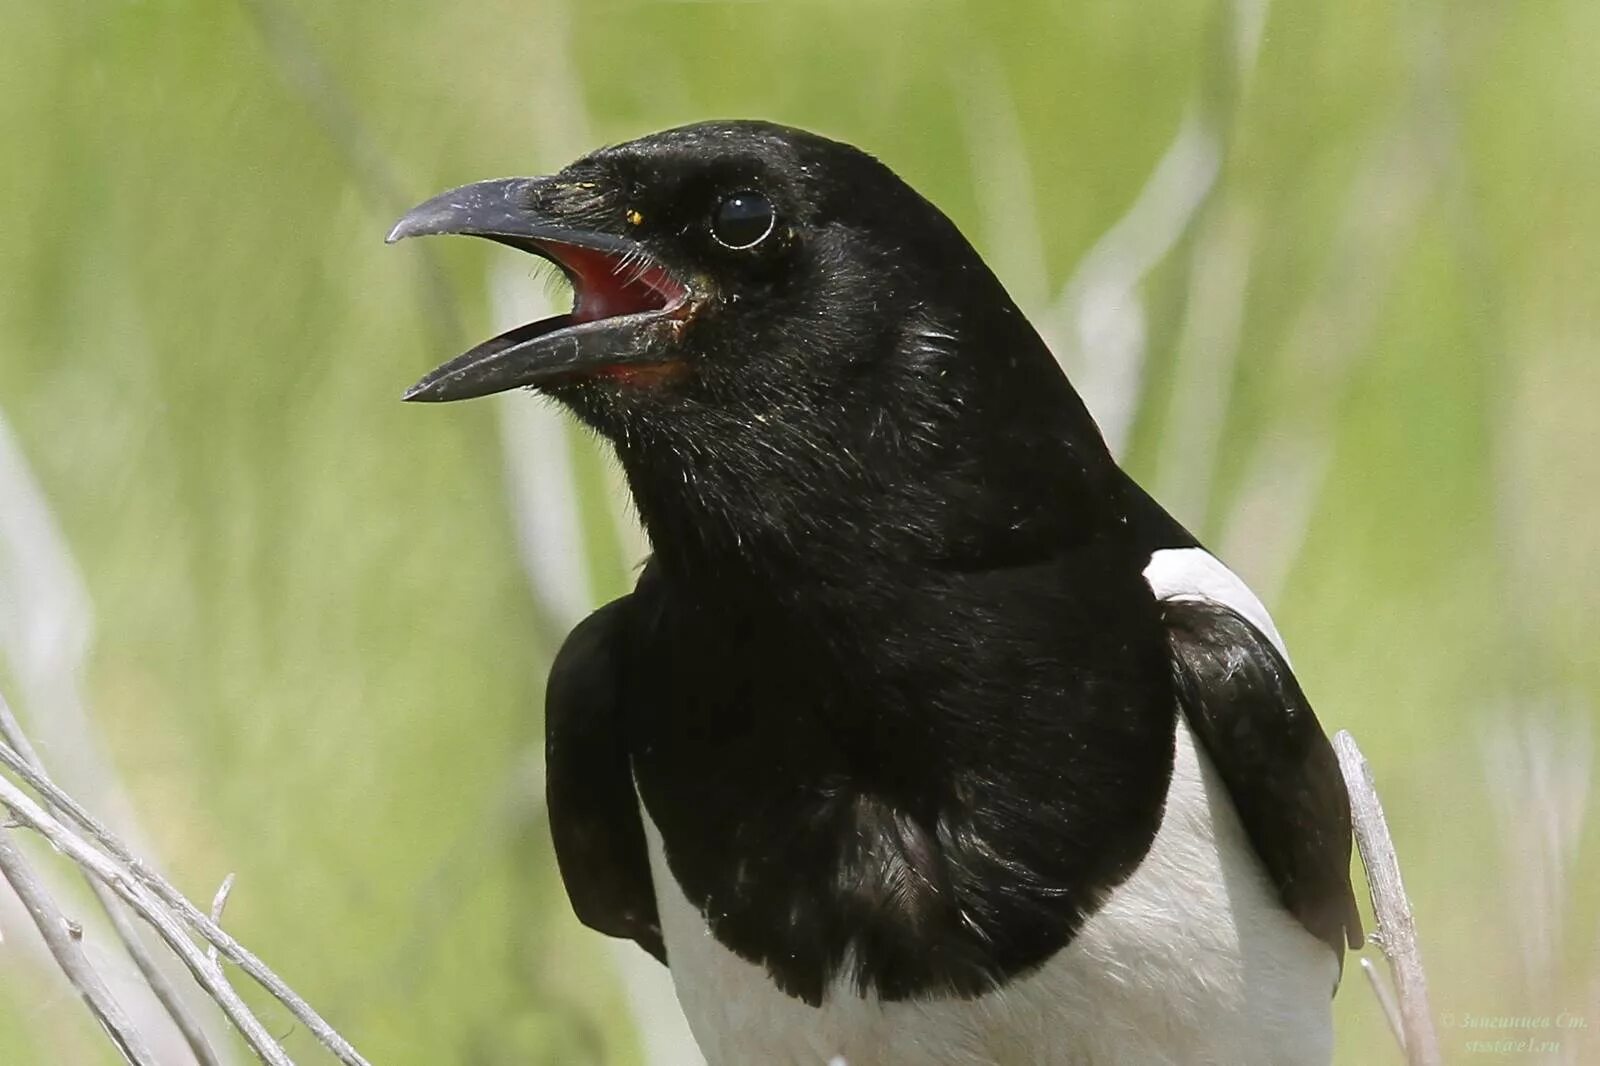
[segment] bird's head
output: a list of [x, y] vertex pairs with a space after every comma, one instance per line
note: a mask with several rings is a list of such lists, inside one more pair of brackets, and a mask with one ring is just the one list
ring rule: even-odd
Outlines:
[[[574, 286], [571, 312], [513, 328], [435, 369], [409, 390], [407, 400], [448, 402], [525, 386], [555, 397], [615, 443], [651, 533], [666, 523], [727, 528], [737, 542], [765, 531], [790, 540], [825, 520], [860, 540], [875, 508], [898, 507], [895, 526], [941, 542], [957, 535], [938, 511], [966, 508], [961, 525], [1025, 524], [1042, 475], [1064, 478], [1110, 463], [1095, 427], [1048, 352], [979, 256], [943, 214], [866, 152], [802, 131], [759, 122], [716, 122], [669, 130], [592, 153], [551, 176], [483, 181], [444, 192], [404, 215], [389, 241], [425, 234], [467, 234], [509, 245], [556, 263]], [[1004, 513], [976, 514], [990, 503]]]

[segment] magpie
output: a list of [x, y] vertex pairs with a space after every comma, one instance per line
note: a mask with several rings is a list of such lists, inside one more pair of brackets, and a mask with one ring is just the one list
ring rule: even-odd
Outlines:
[[712, 1065], [995, 1066], [1135, 1063], [1326, 1064], [1332, 1055], [1331, 1003], [1345, 952], [1363, 937], [1350, 882], [1350, 810], [1335, 759], [1261, 601], [1119, 467], [1058, 361], [948, 217], [864, 151], [800, 130], [745, 120], [687, 125], [593, 152], [552, 176], [482, 181], [445, 192], [405, 214], [388, 238], [467, 233], [552, 261], [575, 289], [571, 312], [511, 329], [443, 365], [409, 389], [407, 400], [450, 402], [524, 386], [554, 398], [613, 445], [653, 550], [632, 590], [574, 628], [550, 669], [546, 707], [548, 805], [556, 858], [576, 916], [667, 963], [693, 1034]]

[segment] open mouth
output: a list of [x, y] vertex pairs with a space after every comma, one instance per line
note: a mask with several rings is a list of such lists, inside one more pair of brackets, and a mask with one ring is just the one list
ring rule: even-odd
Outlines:
[[540, 334], [524, 332], [542, 327], [547, 333], [585, 323], [682, 310], [690, 290], [640, 248], [607, 249], [551, 238], [514, 238], [491, 235], [491, 239], [548, 260], [561, 269], [573, 287], [574, 305], [570, 312], [513, 329], [523, 340]]
[[574, 324], [652, 312], [670, 312], [680, 307], [688, 297], [688, 288], [640, 250], [632, 250], [621, 255], [561, 242], [535, 242], [532, 250], [553, 260], [566, 272], [574, 287], [575, 305], [568, 318]]
[[[595, 322], [625, 329], [658, 318], [681, 320], [691, 290], [639, 248], [608, 250], [551, 238], [532, 239], [485, 235], [501, 243], [538, 256], [560, 267], [573, 288], [574, 300], [572, 311], [521, 325], [489, 339], [422, 379], [403, 396], [406, 400], [433, 399], [432, 394], [453, 369], [497, 356], [538, 340], [559, 341], [560, 332]], [[530, 385], [552, 387], [595, 378], [617, 381], [656, 380], [669, 376], [682, 366], [674, 359], [650, 364], [626, 357], [626, 346], [618, 345], [616, 362], [584, 362], [560, 373], [553, 368]], [[465, 398], [440, 395], [441, 399]]]
[[577, 226], [528, 208], [527, 188], [539, 179], [504, 179], [463, 187], [438, 196], [406, 214], [390, 233], [390, 242], [417, 235], [454, 233], [486, 238], [549, 260], [561, 269], [574, 288], [572, 311], [518, 326], [484, 342], [434, 370], [405, 393], [406, 400], [447, 401], [485, 395], [520, 386], [547, 388], [593, 379], [655, 381], [673, 375], [684, 366], [678, 357], [678, 336], [690, 310], [691, 289], [634, 240]]

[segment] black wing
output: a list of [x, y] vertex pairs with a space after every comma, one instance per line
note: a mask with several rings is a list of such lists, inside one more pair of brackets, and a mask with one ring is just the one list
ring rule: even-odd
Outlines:
[[622, 597], [592, 614], [568, 635], [551, 669], [546, 696], [547, 802], [557, 861], [572, 907], [582, 923], [610, 936], [632, 939], [662, 963], [666, 961], [641, 818], [632, 775], [619, 692], [618, 633], [629, 605], [629, 597]]
[[1288, 664], [1260, 631], [1229, 608], [1207, 601], [1169, 600], [1161, 604], [1174, 658], [1175, 677], [1182, 710], [1226, 787], [1246, 833], [1287, 909], [1342, 960], [1345, 945], [1361, 947], [1363, 933], [1350, 881], [1351, 825], [1348, 798], [1335, 755]]

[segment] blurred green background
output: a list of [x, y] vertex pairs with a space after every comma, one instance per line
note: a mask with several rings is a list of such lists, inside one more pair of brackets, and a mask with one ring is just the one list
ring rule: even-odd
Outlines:
[[[1448, 1057], [1476, 1062], [1600, 1061], [1581, 1031], [1534, 1033], [1562, 1044], [1555, 1054], [1472, 1054], [1466, 1015], [1573, 1015], [1600, 1031], [1591, 732], [1600, 679], [1595, 643], [1600, 512], [1600, 5], [1591, 0], [1036, 2], [852, 2], [317, 3], [312, 0], [11, 0], [0, 9], [0, 408], [16, 463], [0, 465], [0, 685], [43, 743], [43, 755], [92, 807], [114, 806], [113, 771], [152, 855], [197, 900], [237, 870], [228, 923], [377, 1063], [674, 1063], [674, 1035], [643, 1004], [648, 970], [574, 923], [555, 877], [539, 796], [540, 693], [553, 642], [576, 608], [624, 589], [639, 549], [616, 517], [614, 472], [590, 439], [560, 428], [529, 396], [433, 410], [399, 404], [400, 389], [548, 287], [536, 270], [470, 241], [384, 248], [386, 226], [409, 203], [467, 179], [550, 170], [589, 148], [698, 118], [753, 115], [809, 127], [869, 148], [958, 220], [1042, 327], [1135, 473], [1264, 594], [1325, 727], [1352, 729], [1373, 763], [1413, 894]], [[0, 909], [0, 1064], [111, 1062], [109, 1047], [36, 950], [34, 932]], [[1341, 1065], [1400, 1061], [1354, 963], [1336, 1002]], [[50, 724], [77, 707], [105, 752], [97, 767]], [[299, 1062], [324, 1061], [284, 1012], [252, 995]], [[76, 646], [50, 620], [94, 618]]]

